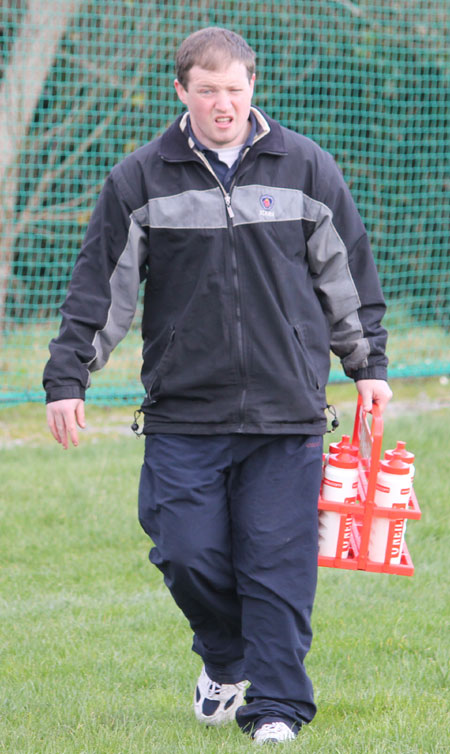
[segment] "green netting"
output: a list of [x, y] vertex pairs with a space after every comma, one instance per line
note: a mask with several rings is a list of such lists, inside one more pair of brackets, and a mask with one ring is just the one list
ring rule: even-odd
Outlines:
[[[257, 51], [258, 73], [255, 103], [286, 125], [310, 136], [335, 155], [351, 188], [371, 238], [390, 311], [385, 321], [390, 329], [391, 376], [429, 375], [450, 372], [449, 239], [448, 163], [449, 99], [448, 6], [446, 2], [373, 0], [319, 0], [267, 3], [201, 0], [185, 8], [174, 2], [99, 0], [90, 3], [79, 0], [4, 0], [0, 12], [1, 75], [0, 82], [0, 235], [0, 272], [1, 382], [0, 399], [3, 403], [42, 399], [40, 383], [49, 338], [57, 332], [58, 312], [95, 198], [111, 166], [136, 147], [160, 133], [181, 110], [173, 88], [175, 50], [186, 35], [204, 25], [223, 25], [241, 33]], [[138, 378], [140, 359], [139, 315], [130, 334], [118, 348], [104, 371], [94, 377], [89, 399], [104, 402], [141, 399], [142, 392]], [[343, 379], [339, 364], [333, 361], [332, 380]]]

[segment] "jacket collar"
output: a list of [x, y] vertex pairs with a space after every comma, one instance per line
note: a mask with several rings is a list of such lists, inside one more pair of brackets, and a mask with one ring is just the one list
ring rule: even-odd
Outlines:
[[[161, 139], [159, 153], [162, 159], [172, 162], [198, 160], [196, 155], [191, 145], [186, 126], [187, 111], [175, 120], [169, 128], [162, 134]], [[286, 150], [281, 127], [278, 122], [270, 118], [260, 109], [252, 106], [252, 110], [257, 120], [257, 131], [251, 147], [252, 152], [263, 152], [278, 155], [286, 155]]]

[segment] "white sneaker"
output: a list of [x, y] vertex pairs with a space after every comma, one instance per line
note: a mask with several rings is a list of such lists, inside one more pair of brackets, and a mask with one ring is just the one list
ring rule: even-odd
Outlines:
[[245, 688], [247, 684], [247, 680], [234, 684], [222, 684], [211, 680], [203, 667], [196, 686], [194, 697], [194, 709], [195, 715], [198, 721], [207, 725], [214, 726], [218, 726], [234, 720], [237, 708], [243, 704]]
[[296, 736], [286, 723], [280, 721], [271, 723], [267, 723], [263, 725], [255, 732], [254, 737], [255, 742], [259, 744], [268, 743], [276, 743], [295, 740]]

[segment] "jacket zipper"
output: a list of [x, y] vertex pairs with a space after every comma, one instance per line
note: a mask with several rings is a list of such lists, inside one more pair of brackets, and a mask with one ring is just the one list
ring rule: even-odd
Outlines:
[[[228, 193], [204, 156], [200, 151], [194, 150], [214, 177], [219, 185], [223, 194], [228, 217], [228, 230], [231, 240], [231, 248], [232, 252], [231, 256], [233, 285], [235, 300], [235, 309], [238, 351], [238, 361], [239, 371], [243, 385], [239, 409], [239, 425], [238, 432], [244, 432], [244, 410], [247, 392], [247, 377], [245, 365], [244, 345], [242, 316], [240, 300], [240, 291], [237, 256], [234, 238], [234, 231], [231, 221], [234, 217], [234, 213], [231, 205], [231, 194], [237, 179], [234, 178], [231, 185]], [[241, 159], [241, 164], [249, 149], [248, 147], [244, 152]]]
[[225, 201], [230, 220], [228, 224], [229, 233], [231, 238], [231, 248], [232, 252], [231, 257], [234, 294], [235, 294], [235, 309], [237, 336], [237, 340], [239, 359], [239, 369], [243, 386], [239, 409], [239, 425], [238, 432], [243, 432], [244, 428], [244, 410], [247, 392], [247, 377], [245, 365], [244, 342], [242, 316], [240, 297], [240, 291], [238, 265], [236, 250], [234, 239], [234, 230], [231, 221], [234, 216], [233, 210], [231, 206], [231, 193], [234, 183], [230, 186], [230, 192], [225, 194]]

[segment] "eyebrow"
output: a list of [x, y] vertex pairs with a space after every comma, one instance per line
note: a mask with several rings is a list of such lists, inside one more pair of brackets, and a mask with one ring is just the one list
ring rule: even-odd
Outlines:
[[[216, 88], [222, 85], [215, 83], [199, 82], [194, 85], [200, 88], [203, 87], [212, 88]], [[242, 88], [242, 83], [232, 82], [234, 83], [228, 84], [225, 86], [228, 88]]]

